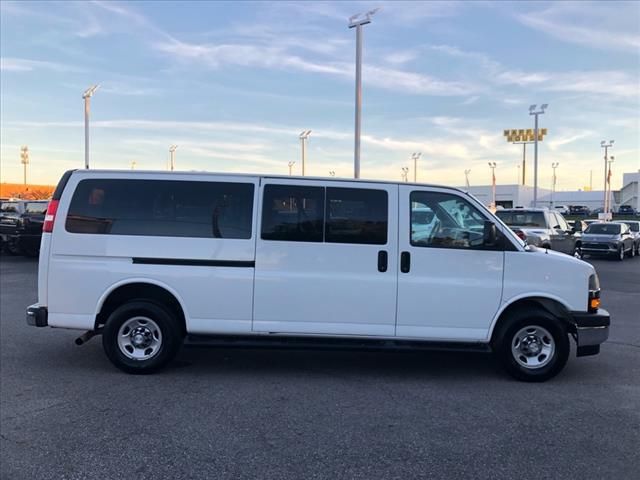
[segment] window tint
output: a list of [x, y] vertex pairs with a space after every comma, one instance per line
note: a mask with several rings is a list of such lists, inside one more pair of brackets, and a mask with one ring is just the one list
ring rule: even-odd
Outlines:
[[49, 202], [28, 202], [26, 205], [26, 212], [28, 213], [41, 214], [45, 214], [47, 209], [48, 203]]
[[387, 244], [388, 204], [387, 192], [382, 190], [342, 188], [327, 188], [326, 197], [326, 210], [325, 241], [332, 243]]
[[8, 213], [13, 213], [18, 212], [18, 203], [14, 202], [3, 202], [0, 207], [0, 211]]
[[411, 207], [411, 244], [415, 246], [426, 247], [457, 248], [483, 248], [484, 223], [487, 218], [475, 207], [463, 198], [452, 194], [436, 192], [412, 192], [410, 197]]
[[309, 242], [323, 242], [324, 207], [324, 188], [319, 187], [284, 185], [266, 185], [264, 191], [261, 238], [267, 240], [275, 240]]
[[247, 239], [251, 237], [253, 198], [253, 184], [191, 181], [92, 179], [80, 181], [74, 193], [66, 220], [66, 230], [75, 233], [185, 237], [197, 237]]

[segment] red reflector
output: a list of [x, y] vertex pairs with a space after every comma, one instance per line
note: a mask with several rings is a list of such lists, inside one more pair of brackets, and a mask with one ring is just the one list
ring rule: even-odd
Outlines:
[[43, 232], [47, 233], [51, 233], [53, 229], [56, 214], [59, 202], [58, 200], [51, 200], [48, 205], [48, 206], [43, 225]]

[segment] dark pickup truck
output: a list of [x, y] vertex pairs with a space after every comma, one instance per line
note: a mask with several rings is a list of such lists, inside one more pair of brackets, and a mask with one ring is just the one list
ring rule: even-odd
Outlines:
[[43, 224], [48, 204], [48, 201], [8, 200], [3, 200], [0, 206], [0, 248], [11, 254], [16, 255], [37, 256], [39, 252]]

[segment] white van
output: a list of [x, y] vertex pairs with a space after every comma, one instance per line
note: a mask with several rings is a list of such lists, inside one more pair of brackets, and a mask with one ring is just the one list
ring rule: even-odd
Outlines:
[[596, 354], [608, 336], [609, 314], [599, 308], [599, 280], [592, 266], [571, 256], [527, 246], [474, 197], [455, 188], [414, 184], [332, 179], [166, 172], [78, 170], [65, 173], [54, 194], [44, 224], [39, 267], [38, 303], [26, 309], [29, 325], [86, 330], [76, 343], [80, 344], [100, 333], [106, 354], [117, 367], [129, 373], [154, 372], [174, 358], [184, 340], [305, 347], [310, 346], [479, 349], [496, 352], [508, 371], [520, 380], [541, 381], [555, 376], [569, 358], [569, 334], [577, 341], [577, 356]]

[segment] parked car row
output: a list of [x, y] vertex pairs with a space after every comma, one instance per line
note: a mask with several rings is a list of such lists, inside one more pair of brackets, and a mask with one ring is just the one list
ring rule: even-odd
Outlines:
[[528, 209], [519, 208], [498, 210], [495, 214], [522, 239], [530, 245], [537, 247], [555, 250], [580, 258], [585, 255], [598, 256], [614, 256], [620, 260], [640, 254], [640, 221], [630, 220], [617, 220], [613, 222], [602, 222], [598, 220], [577, 220], [569, 222], [557, 211], [544, 208], [534, 208]]
[[[564, 215], [579, 216], [586, 216], [599, 214], [605, 212], [602, 207], [591, 210], [588, 206], [582, 205], [556, 205], [554, 208], [555, 211]], [[638, 212], [630, 205], [621, 205], [617, 210], [611, 209], [610, 213], [614, 213], [620, 215], [638, 215]]]
[[48, 204], [47, 200], [5, 200], [0, 203], [0, 250], [13, 255], [37, 256], [39, 252], [43, 224]]

